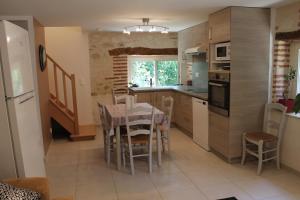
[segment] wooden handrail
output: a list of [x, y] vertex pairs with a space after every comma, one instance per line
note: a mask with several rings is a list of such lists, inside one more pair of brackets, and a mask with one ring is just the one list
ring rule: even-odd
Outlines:
[[[68, 111], [69, 113], [70, 109], [68, 103], [67, 81], [67, 77], [71, 83], [72, 97], [72, 101], [74, 117], [74, 126], [75, 134], [79, 134], [78, 115], [77, 103], [76, 88], [75, 75], [73, 74], [68, 74], [58, 63], [54, 61], [55, 60], [48, 55], [47, 56], [47, 65], [49, 60], [51, 63], [52, 61], [53, 65], [54, 80], [55, 90], [55, 94], [51, 94], [55, 99], [56, 102], [66, 108], [66, 112]], [[62, 84], [64, 98], [64, 102], [61, 102], [59, 98], [59, 88], [58, 84], [59, 84], [57, 75], [58, 71], [59, 70], [60, 70], [62, 74], [62, 78], [63, 86]]]
[[67, 75], [65, 76], [68, 76], [71, 80], [71, 74], [69, 74], [56, 62], [48, 55], [47, 54], [47, 59], [48, 59], [58, 68], [63, 72]]

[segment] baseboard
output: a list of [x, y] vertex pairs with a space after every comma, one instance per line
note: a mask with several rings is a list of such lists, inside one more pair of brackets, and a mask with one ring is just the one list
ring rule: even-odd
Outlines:
[[286, 169], [286, 170], [291, 172], [297, 175], [298, 176], [300, 176], [300, 171], [297, 170], [286, 165], [281, 163], [282, 168]]

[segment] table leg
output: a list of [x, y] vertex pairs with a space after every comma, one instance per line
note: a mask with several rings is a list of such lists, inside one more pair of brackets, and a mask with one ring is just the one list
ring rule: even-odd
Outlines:
[[120, 170], [121, 170], [121, 148], [120, 133], [120, 127], [119, 125], [116, 129], [116, 141], [117, 157], [117, 169]]
[[157, 160], [158, 166], [161, 166], [161, 132], [158, 124], [156, 128], [156, 132], [157, 136], [156, 134], [157, 140]]

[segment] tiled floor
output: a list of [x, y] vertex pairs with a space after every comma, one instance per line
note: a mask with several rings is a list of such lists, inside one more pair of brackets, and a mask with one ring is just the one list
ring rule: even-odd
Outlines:
[[238, 164], [231, 165], [226, 163], [211, 153], [206, 152], [192, 142], [193, 141], [175, 128], [171, 130], [172, 142], [172, 152], [170, 156], [163, 155], [163, 164], [159, 169], [154, 162], [154, 168], [153, 172], [150, 176], [147, 171], [147, 162], [143, 161], [136, 161], [136, 175], [132, 177], [129, 173], [129, 169], [118, 172], [113, 164], [110, 169], [106, 165], [103, 158], [103, 144], [101, 134], [98, 134], [96, 140], [92, 141], [78, 142], [74, 143], [65, 141], [56, 141], [51, 144], [47, 159], [47, 171], [50, 181], [50, 186], [52, 197], [63, 196], [73, 196], [77, 200], [156, 200], [160, 199], [171, 200], [213, 200], [233, 196], [237, 197], [240, 200], [300, 200], [300, 178], [294, 174], [284, 170], [277, 170], [272, 163], [268, 164], [263, 172], [262, 176], [256, 176], [256, 162], [249, 162], [245, 167]]

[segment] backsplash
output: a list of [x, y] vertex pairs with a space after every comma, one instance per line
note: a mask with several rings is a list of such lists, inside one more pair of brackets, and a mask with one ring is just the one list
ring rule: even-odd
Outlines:
[[201, 88], [208, 88], [208, 64], [206, 61], [197, 59], [193, 59], [192, 70], [192, 80], [193, 86]]

